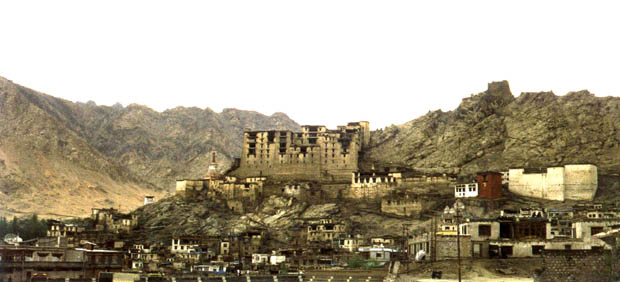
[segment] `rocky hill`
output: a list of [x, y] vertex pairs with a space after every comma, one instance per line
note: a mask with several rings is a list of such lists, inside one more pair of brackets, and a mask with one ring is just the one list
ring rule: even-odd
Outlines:
[[[139, 206], [145, 193], [161, 198], [174, 186], [174, 179], [200, 177], [205, 173], [211, 152], [217, 152], [222, 171], [240, 152], [243, 128], [299, 130], [299, 125], [282, 113], [266, 116], [255, 112], [226, 109], [220, 113], [207, 109], [181, 107], [161, 112], [139, 105], [98, 106], [94, 103], [75, 103], [43, 94], [0, 78], [0, 203], [0, 216], [36, 212], [43, 216], [70, 215], [87, 215], [92, 207], [120, 207], [126, 211]], [[457, 109], [447, 112], [435, 111], [404, 124], [385, 128], [372, 133], [371, 148], [364, 156], [364, 165], [379, 162], [397, 163], [423, 170], [453, 172], [465, 174], [483, 170], [502, 170], [515, 166], [539, 167], [572, 163], [595, 163], [603, 174], [617, 174], [620, 170], [620, 97], [597, 97], [585, 90], [560, 96], [547, 92], [512, 95], [507, 81], [490, 83], [487, 91], [465, 98]]]
[[0, 215], [16, 215], [35, 212], [43, 216], [67, 215], [72, 216], [87, 215], [92, 207], [120, 207], [125, 211], [133, 209], [140, 205], [144, 195], [150, 194], [160, 198], [174, 186], [174, 179], [180, 177], [198, 177], [205, 174], [210, 152], [217, 151], [221, 169], [225, 169], [233, 157], [240, 153], [243, 128], [299, 130], [299, 125], [282, 113], [266, 116], [255, 112], [230, 109], [217, 113], [209, 109], [189, 108], [176, 108], [159, 113], [141, 105], [119, 106], [98, 106], [93, 103], [75, 103], [43, 94], [19, 85], [0, 77], [0, 203]]
[[510, 167], [539, 167], [578, 163], [592, 163], [598, 165], [600, 173], [613, 174], [620, 172], [620, 97], [597, 97], [585, 90], [558, 96], [551, 92], [523, 93], [515, 98], [511, 92], [507, 81], [489, 83], [487, 91], [464, 99], [456, 110], [447, 112], [435, 111], [401, 125], [389, 127], [374, 132], [371, 137], [372, 147], [365, 157], [368, 162], [390, 162], [403, 164], [424, 170], [469, 173], [486, 170], [505, 170]]
[[133, 212], [138, 216], [139, 228], [132, 235], [136, 241], [152, 243], [167, 242], [174, 236], [187, 235], [202, 235], [215, 236], [240, 233], [252, 230], [265, 230], [270, 239], [269, 243], [276, 244], [290, 241], [295, 235], [291, 234], [291, 230], [306, 228], [304, 224], [309, 220], [314, 220], [322, 218], [331, 218], [346, 224], [352, 234], [365, 234], [371, 236], [391, 235], [396, 236], [402, 234], [402, 224], [419, 224], [423, 221], [418, 218], [410, 218], [380, 214], [375, 207], [366, 207], [362, 204], [343, 201], [337, 201], [312, 204], [292, 199], [273, 195], [264, 199], [259, 205], [252, 208], [244, 214], [233, 214], [225, 205], [224, 201], [216, 200], [186, 200], [178, 196], [169, 197], [156, 203], [139, 208]]

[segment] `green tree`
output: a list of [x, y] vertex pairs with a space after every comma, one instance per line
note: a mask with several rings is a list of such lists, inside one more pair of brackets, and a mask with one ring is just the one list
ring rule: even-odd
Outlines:
[[353, 255], [347, 262], [347, 267], [352, 268], [360, 268], [366, 265], [366, 262], [361, 256], [357, 255]]
[[8, 233], [18, 234], [22, 239], [27, 240], [36, 238], [45, 237], [48, 229], [47, 222], [44, 220], [39, 220], [38, 215], [34, 214], [28, 218], [21, 218], [14, 217], [10, 224], [4, 217], [0, 218], [0, 237], [4, 237]]
[[20, 230], [19, 229], [18, 219], [15, 215], [12, 221], [9, 229], [9, 233], [18, 234]]
[[0, 217], [0, 239], [4, 237], [8, 232], [9, 234], [9, 224], [6, 218], [4, 217]]

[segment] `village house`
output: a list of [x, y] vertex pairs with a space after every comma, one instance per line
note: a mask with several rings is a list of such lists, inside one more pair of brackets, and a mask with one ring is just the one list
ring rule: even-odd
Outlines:
[[387, 173], [374, 171], [367, 173], [357, 171], [352, 173], [350, 189], [347, 194], [349, 198], [362, 199], [366, 199], [379, 198], [388, 195], [397, 185], [396, 178]]
[[331, 241], [339, 239], [346, 237], [346, 225], [343, 223], [336, 222], [332, 219], [322, 219], [317, 222], [310, 223], [307, 228], [308, 233], [307, 235], [307, 239], [309, 242], [314, 241]]
[[[594, 235], [601, 233], [607, 232], [614, 229], [620, 228], [620, 218], [615, 218], [582, 218], [573, 220], [572, 226], [573, 234], [573, 238], [580, 239], [580, 240], [590, 244], [590, 246], [595, 247], [605, 247], [604, 241], [597, 239]], [[608, 250], [612, 246], [607, 246]]]
[[268, 254], [252, 254], [252, 264], [268, 264], [270, 255]]
[[574, 211], [553, 209], [546, 210], [541, 208], [522, 208], [518, 210], [502, 210], [499, 217], [493, 218], [477, 218], [465, 216], [457, 227], [453, 213], [450, 207], [446, 207], [442, 216], [435, 227], [431, 226], [424, 232], [416, 232], [409, 240], [409, 250], [412, 255], [422, 251], [439, 259], [454, 257], [456, 250], [451, 242], [456, 242], [457, 228], [460, 234], [461, 248], [461, 256], [466, 257], [480, 257], [484, 258], [503, 257], [525, 257], [540, 256], [543, 250], [575, 250], [608, 249], [613, 247], [596, 237], [620, 228], [620, 217], [586, 217], [594, 211], [606, 213], [600, 206], [593, 210], [581, 209], [578, 217], [574, 216]]
[[309, 190], [311, 186], [307, 183], [290, 183], [283, 186], [285, 187], [282, 190], [282, 194], [285, 196], [300, 199], [302, 195], [304, 190]]
[[194, 266], [193, 269], [198, 272], [209, 273], [218, 275], [226, 274], [229, 264], [225, 262], [217, 261], [212, 261], [208, 264], [203, 264]]
[[[203, 179], [178, 179], [176, 182], [176, 194], [181, 195], [187, 199], [193, 199], [206, 198], [233, 201], [254, 201], [263, 194], [263, 183], [266, 181], [266, 177], [250, 177], [239, 180], [235, 177], [227, 176], [213, 176]], [[243, 212], [243, 207], [230, 202], [229, 207], [237, 212]]]
[[113, 208], [93, 208], [92, 211], [91, 218], [93, 219], [95, 231], [102, 232], [100, 231], [117, 233], [122, 232], [126, 233], [130, 232], [133, 228], [137, 226], [138, 222], [137, 216], [135, 215], [124, 214]]
[[148, 195], [144, 197], [144, 205], [146, 205], [151, 204], [155, 202], [155, 197], [153, 196], [148, 196]]
[[199, 197], [206, 194], [207, 190], [209, 186], [209, 179], [177, 179], [176, 182], [175, 194], [183, 196], [186, 199], [190, 199]]
[[201, 241], [200, 237], [188, 236], [183, 236], [179, 237], [176, 237], [172, 239], [171, 247], [170, 248], [170, 252], [174, 254], [177, 253], [189, 253], [195, 251], [200, 245]]
[[91, 250], [82, 248], [64, 248], [32, 247], [0, 246], [0, 264], [2, 268], [0, 272], [0, 280], [5, 281], [30, 281], [34, 273], [46, 273], [47, 279], [87, 279], [96, 278], [100, 272], [120, 272], [125, 264], [123, 253], [119, 251], [95, 249]]
[[384, 262], [388, 262], [391, 258], [393, 253], [396, 253], [396, 250], [394, 249], [381, 246], [375, 246], [371, 247], [361, 247], [357, 250], [362, 256], [364, 258], [373, 261]]
[[469, 197], [488, 199], [496, 199], [501, 198], [502, 194], [502, 174], [497, 172], [481, 172], [476, 175], [475, 182], [471, 183], [459, 184], [455, 185], [455, 198], [471, 198]]
[[396, 247], [395, 240], [393, 236], [387, 235], [386, 236], [374, 237], [373, 236], [370, 240], [371, 245], [374, 246], [375, 246]]
[[238, 233], [232, 234], [220, 239], [218, 257], [218, 261], [226, 261], [243, 260], [248, 262], [251, 262], [253, 254], [260, 253], [265, 250], [263, 239], [264, 232], [260, 230], [250, 230], [243, 233]]
[[449, 184], [457, 182], [457, 177], [455, 174], [441, 173], [426, 173], [412, 170], [403, 166], [398, 168], [394, 168], [384, 169], [384, 171], [389, 172], [388, 176], [393, 178], [398, 186], [408, 187], [409, 186], [415, 186], [427, 184]]
[[353, 252], [357, 250], [360, 246], [364, 245], [365, 241], [362, 235], [361, 234], [358, 234], [354, 235], [349, 235], [345, 238], [344, 239], [340, 239], [339, 247], [343, 249], [345, 249], [350, 252]]
[[311, 182], [289, 182], [285, 184], [281, 190], [281, 195], [287, 198], [293, 198], [304, 201], [310, 203], [317, 202], [321, 202], [322, 199], [324, 199], [324, 192], [321, 188], [321, 185]]
[[407, 193], [403, 194], [391, 194], [390, 196], [384, 197], [381, 201], [381, 212], [391, 214], [402, 216], [409, 216], [407, 217], [418, 215], [432, 207], [435, 203], [434, 194], [419, 195]]
[[556, 209], [547, 209], [547, 215], [550, 219], [550, 233], [549, 237], [556, 238], [568, 238], [572, 237], [572, 226], [573, 214], [572, 210]]
[[[52, 220], [47, 220], [48, 228], [47, 233], [47, 237], [51, 239], [49, 242], [53, 243], [55, 242], [57, 247], [75, 247], [79, 246], [79, 244], [81, 237], [81, 233], [85, 231], [85, 227], [72, 224], [67, 224], [59, 220]], [[40, 241], [43, 238], [39, 238]]]

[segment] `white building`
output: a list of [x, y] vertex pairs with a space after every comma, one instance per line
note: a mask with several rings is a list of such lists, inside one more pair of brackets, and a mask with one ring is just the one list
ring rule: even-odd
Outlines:
[[286, 256], [280, 255], [271, 255], [269, 258], [270, 264], [273, 265], [277, 265], [286, 261]]
[[455, 185], [455, 198], [459, 198], [476, 197], [478, 196], [478, 183], [471, 183], [467, 184], [459, 184]]
[[200, 243], [198, 239], [190, 238], [173, 238], [172, 240], [171, 249], [171, 253], [186, 253], [195, 252], [196, 248], [198, 247]]
[[360, 236], [362, 235], [357, 235], [355, 236], [346, 238], [341, 240], [342, 244], [341, 243], [340, 248], [348, 250], [349, 252], [353, 252], [355, 250], [360, 246], [364, 244], [364, 239]]
[[270, 256], [267, 254], [252, 254], [252, 264], [265, 264], [269, 263]]
[[358, 251], [365, 254], [369, 260], [378, 261], [389, 261], [391, 256], [391, 252], [392, 253], [397, 251], [391, 248], [386, 248], [382, 246], [378, 246], [380, 247], [359, 247]]
[[153, 196], [145, 196], [144, 199], [144, 205], [146, 205], [151, 204], [155, 202], [155, 197]]
[[598, 186], [597, 169], [596, 165], [586, 164], [573, 164], [560, 167], [550, 167], [543, 170], [532, 170], [521, 168], [513, 168], [509, 170], [509, 190], [518, 195], [561, 201], [568, 200], [593, 200], [595, 194]]

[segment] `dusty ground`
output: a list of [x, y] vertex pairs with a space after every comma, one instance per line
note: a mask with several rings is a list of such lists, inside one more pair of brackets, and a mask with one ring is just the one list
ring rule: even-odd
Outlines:
[[[542, 262], [542, 258], [523, 258], [519, 259], [479, 259], [473, 260], [464, 258], [461, 262], [461, 267], [462, 281], [533, 281], [534, 273], [535, 269], [540, 268]], [[458, 281], [458, 264], [456, 260], [451, 260], [432, 263], [427, 262], [419, 263], [410, 263], [408, 273], [406, 264], [400, 267], [402, 273], [397, 281]], [[442, 271], [442, 279], [431, 279], [431, 275], [432, 271]], [[504, 271], [510, 274], [504, 274], [500, 271]]]

